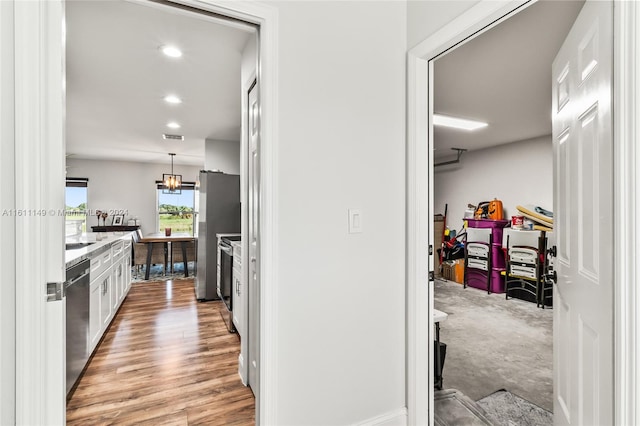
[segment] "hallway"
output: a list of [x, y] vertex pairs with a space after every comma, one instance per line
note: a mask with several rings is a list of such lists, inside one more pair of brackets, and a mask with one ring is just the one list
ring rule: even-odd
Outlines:
[[250, 389], [242, 385], [237, 372], [240, 343], [237, 335], [228, 332], [219, 313], [221, 302], [198, 303], [195, 299], [193, 281], [189, 279], [161, 282], [145, 282], [135, 283], [117, 315], [95, 352], [67, 405], [67, 425], [101, 424], [246, 425], [254, 425], [254, 398]]

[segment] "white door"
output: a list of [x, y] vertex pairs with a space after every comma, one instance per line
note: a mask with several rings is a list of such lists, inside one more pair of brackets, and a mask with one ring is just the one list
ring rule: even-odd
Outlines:
[[[255, 82], [249, 91], [248, 111], [249, 117], [249, 164], [248, 171], [249, 225], [248, 234], [249, 246], [248, 281], [249, 293], [248, 326], [247, 330], [248, 338], [248, 358], [249, 364], [248, 383], [258, 401], [259, 395], [259, 375], [260, 367], [259, 363], [260, 353], [260, 325], [259, 318], [260, 314], [259, 257], [259, 244], [260, 230], [259, 226], [260, 210], [260, 169], [259, 146], [260, 114], [258, 95], [258, 87]], [[258, 412], [255, 417], [258, 418]]]
[[612, 154], [613, 145], [611, 103], [612, 89], [612, 2], [587, 1], [552, 65], [553, 97], [554, 208], [556, 220], [553, 238], [557, 247], [557, 256], [554, 261], [557, 277], [554, 293], [554, 414], [556, 425], [613, 425], [613, 275], [612, 271], [613, 233], [611, 207], [613, 203]]

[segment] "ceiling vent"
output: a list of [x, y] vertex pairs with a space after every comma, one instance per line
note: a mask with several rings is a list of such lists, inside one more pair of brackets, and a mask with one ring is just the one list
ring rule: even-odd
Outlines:
[[163, 134], [163, 139], [170, 140], [178, 140], [183, 141], [185, 136], [181, 135]]

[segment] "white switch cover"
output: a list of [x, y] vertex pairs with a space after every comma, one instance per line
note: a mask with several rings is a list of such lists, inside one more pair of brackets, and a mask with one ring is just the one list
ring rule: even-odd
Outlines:
[[359, 209], [348, 209], [349, 223], [349, 234], [358, 233], [363, 233], [363, 224], [362, 211]]

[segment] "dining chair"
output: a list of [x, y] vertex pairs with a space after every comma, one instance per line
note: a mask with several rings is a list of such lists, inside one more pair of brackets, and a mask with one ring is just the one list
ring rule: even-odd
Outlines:
[[[149, 247], [148, 243], [135, 242], [133, 245], [134, 256], [133, 257], [133, 262], [137, 272], [139, 272], [141, 266], [146, 266]], [[160, 264], [163, 265], [163, 274], [166, 274], [167, 260], [167, 252], [165, 243], [157, 242], [155, 243], [150, 243], [153, 245], [151, 261], [151, 265], [156, 265]]]
[[[171, 242], [171, 272], [173, 272], [174, 264], [179, 263], [183, 263], [184, 261], [182, 250], [182, 242]], [[197, 261], [195, 241], [189, 241], [185, 243], [186, 247], [186, 257], [187, 262], [193, 262]]]

